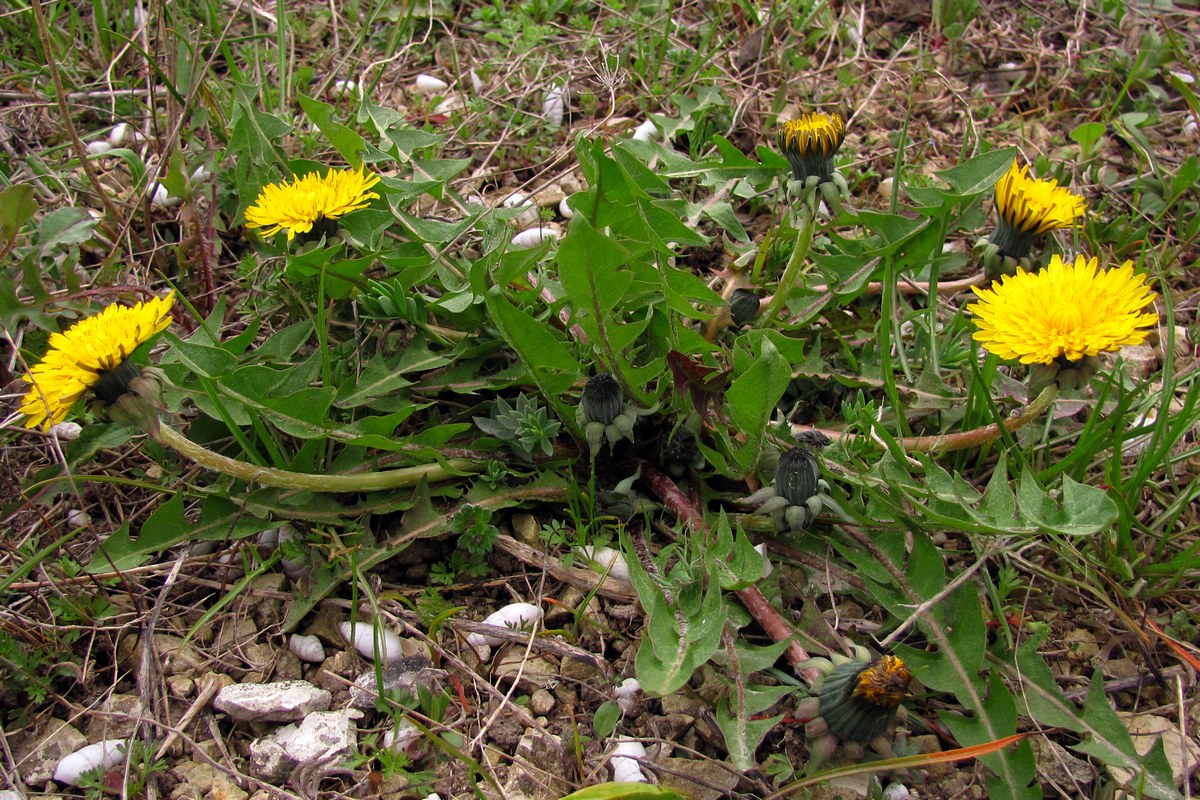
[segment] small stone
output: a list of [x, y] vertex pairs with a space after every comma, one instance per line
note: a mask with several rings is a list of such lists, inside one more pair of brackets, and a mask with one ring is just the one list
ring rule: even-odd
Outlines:
[[330, 712], [314, 712], [305, 717], [299, 726], [290, 724], [280, 729], [272, 736], [257, 740], [251, 744], [251, 764], [257, 774], [267, 780], [278, 781], [288, 776], [298, 764], [328, 763], [334, 767], [357, 749], [357, 733], [355, 721], [363, 717], [362, 712], [352, 709]]
[[139, 721], [144, 714], [144, 707], [139, 697], [135, 695], [113, 693], [99, 706], [102, 713], [90, 717], [84, 733], [90, 742], [103, 739], [122, 739], [131, 737]]
[[675, 713], [649, 719], [649, 728], [656, 738], [672, 742], [680, 742], [684, 734], [695, 723], [695, 718], [685, 714]]
[[195, 688], [195, 681], [190, 677], [179, 675], [167, 677], [166, 682], [169, 694], [173, 697], [180, 698], [186, 698], [190, 696]]
[[528, 689], [547, 688], [559, 677], [559, 671], [556, 665], [541, 657], [533, 657], [526, 659], [524, 647], [512, 647], [505, 650], [495, 664], [493, 675], [496, 680], [517, 680], [520, 685]]
[[[413, 697], [418, 697], [421, 690], [426, 690], [435, 693], [439, 691], [448, 674], [443, 670], [434, 668], [431, 660], [425, 656], [409, 656], [384, 666], [381, 677], [384, 691], [406, 693]], [[349, 703], [351, 707], [366, 710], [374, 709], [378, 699], [378, 685], [375, 670], [368, 670], [357, 678], [350, 692]]]
[[575, 658], [564, 658], [560, 668], [561, 675], [572, 682], [586, 683], [603, 679], [604, 675], [603, 671], [598, 664]]
[[1121, 349], [1120, 356], [1127, 373], [1133, 380], [1140, 380], [1150, 377], [1159, 369], [1159, 357], [1154, 348], [1147, 344], [1128, 345]]
[[87, 738], [73, 726], [63, 720], [51, 719], [42, 726], [40, 735], [25, 741], [22, 745], [15, 748], [13, 755], [16, 769], [25, 783], [31, 786], [40, 786], [50, 780], [59, 761], [65, 756], [77, 751], [87, 744]]
[[1087, 762], [1073, 755], [1062, 746], [1045, 737], [1032, 737], [1029, 741], [1035, 756], [1039, 775], [1044, 777], [1048, 784], [1060, 786], [1087, 786], [1093, 783], [1096, 777], [1095, 772]]
[[153, 641], [157, 656], [157, 664], [161, 666], [163, 673], [168, 676], [179, 674], [194, 676], [198, 674], [205, 664], [205, 659], [193, 646], [187, 643], [180, 637], [169, 634], [154, 634]]
[[313, 683], [320, 688], [333, 692], [341, 691], [345, 688], [347, 680], [357, 673], [359, 667], [362, 663], [353, 650], [339, 650], [324, 661], [313, 678]]
[[681, 714], [694, 718], [699, 718], [707, 706], [701, 699], [680, 694], [672, 694], [662, 697], [660, 701], [664, 715]]
[[302, 675], [302, 668], [300, 660], [294, 653], [287, 650], [275, 649], [274, 654], [273, 678], [278, 681], [300, 679]]
[[[1167, 761], [1171, 766], [1176, 786], [1180, 786], [1200, 769], [1200, 744], [1190, 737], [1186, 740], [1181, 740], [1178, 727], [1174, 721], [1149, 713], [1134, 716], [1120, 715], [1128, 728], [1137, 753], [1145, 756], [1160, 738]], [[1116, 782], [1123, 787], [1130, 788], [1136, 777], [1131, 770], [1110, 765], [1109, 770]]]
[[676, 790], [695, 800], [717, 800], [733, 790], [738, 781], [738, 775], [722, 763], [706, 759], [666, 758], [655, 762], [664, 768], [658, 775], [662, 786]]
[[[241, 682], [247, 684], [263, 684], [268, 678], [272, 676], [275, 663], [276, 649], [269, 645], [260, 643], [252, 643], [243, 646], [240, 650], [241, 657], [248, 663]], [[284, 680], [289, 676], [277, 676]]]
[[539, 535], [540, 528], [536, 520], [532, 515], [525, 513], [518, 513], [513, 516], [511, 522], [514, 538], [526, 544], [540, 546], [541, 542]]
[[557, 701], [552, 693], [543, 688], [540, 688], [532, 693], [530, 700], [530, 709], [534, 714], [541, 715], [549, 714], [553, 709]]
[[555, 786], [555, 777], [563, 775], [565, 750], [560, 740], [554, 737], [530, 728], [518, 739], [513, 758], [513, 764], [506, 786], [506, 796], [511, 797], [517, 793], [533, 798], [557, 798], [563, 796], [562, 787]]
[[312, 713], [328, 709], [332, 700], [331, 692], [316, 687], [305, 681], [286, 681], [266, 684], [236, 684], [222, 688], [213, 701], [213, 707], [237, 720], [266, 721], [284, 721], [300, 719]]

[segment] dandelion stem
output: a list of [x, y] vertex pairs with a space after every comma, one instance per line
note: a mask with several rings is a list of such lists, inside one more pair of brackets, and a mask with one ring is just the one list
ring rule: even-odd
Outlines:
[[434, 482], [483, 471], [483, 463], [464, 459], [451, 459], [444, 462], [384, 471], [347, 475], [336, 475], [301, 473], [254, 465], [218, 454], [190, 440], [169, 426], [159, 424], [152, 434], [156, 441], [203, 467], [251, 483], [278, 488], [319, 492], [363, 492], [412, 487], [423, 481]]
[[798, 279], [802, 267], [805, 262], [813, 238], [816, 222], [814, 211], [807, 203], [803, 203], [798, 213], [798, 221], [797, 240], [790, 256], [783, 275], [777, 285], [775, 293], [755, 323], [755, 327], [768, 327], [784, 306], [792, 288]]

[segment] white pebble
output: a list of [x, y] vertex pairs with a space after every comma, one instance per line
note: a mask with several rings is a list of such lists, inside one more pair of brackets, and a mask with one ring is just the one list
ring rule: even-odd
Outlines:
[[55, 770], [53, 777], [55, 781], [78, 787], [81, 776], [96, 769], [106, 770], [116, 766], [123, 761], [127, 743], [125, 739], [110, 739], [88, 745], [62, 759]]
[[400, 638], [392, 632], [382, 628], [377, 629], [373, 626], [360, 621], [356, 625], [346, 621], [339, 625], [339, 630], [347, 642], [352, 644], [360, 655], [372, 661], [375, 657], [375, 648], [378, 641], [380, 655], [383, 662], [388, 663], [399, 660], [402, 656], [401, 643]]
[[66, 514], [66, 520], [69, 527], [73, 528], [82, 528], [91, 525], [91, 517], [84, 511], [76, 509], [69, 509]]
[[[541, 620], [543, 612], [539, 607], [528, 603], [513, 603], [491, 614], [482, 623], [486, 625], [514, 629], [520, 629], [532, 626]], [[474, 633], [468, 636], [468, 641], [474, 643], [478, 642], [490, 645], [496, 645], [503, 644], [505, 640], [500, 638], [478, 633]]]
[[[265, 530], [259, 533], [258, 538], [259, 545], [268, 548], [280, 548], [284, 543], [301, 539], [299, 532], [289, 523], [285, 523], [277, 528]], [[298, 558], [285, 556], [280, 558], [280, 563], [285, 575], [293, 580], [298, 580], [306, 576], [310, 571], [310, 566], [307, 558], [303, 556]]]
[[98, 140], [87, 143], [86, 149], [89, 155], [100, 155], [110, 151], [114, 148], [108, 141], [102, 140]]
[[889, 176], [880, 180], [876, 190], [880, 197], [885, 202], [890, 202], [894, 191], [894, 178]]
[[59, 439], [65, 441], [72, 441], [80, 437], [82, 426], [74, 422], [62, 422], [52, 426], [50, 432]]
[[646, 120], [635, 129], [632, 135], [632, 139], [636, 141], [644, 141], [648, 142], [653, 141], [658, 138], [659, 131], [652, 121]]
[[565, 113], [565, 99], [566, 87], [557, 85], [546, 92], [543, 103], [543, 116], [550, 127], [555, 128], [561, 126]]
[[150, 195], [150, 204], [152, 208], [167, 209], [181, 204], [181, 198], [171, 196], [166, 187], [161, 184], [156, 182], [149, 187], [148, 192]]
[[322, 663], [325, 658], [325, 652], [320, 640], [317, 636], [294, 634], [289, 641], [289, 649], [302, 661], [310, 663]]
[[511, 241], [511, 245], [518, 249], [527, 249], [535, 247], [548, 239], [558, 239], [557, 231], [552, 228], [544, 226], [528, 229], [515, 234]]
[[533, 207], [532, 201], [524, 194], [520, 192], [513, 192], [507, 196], [502, 200], [501, 205], [505, 208]]
[[442, 80], [433, 76], [426, 74], [420, 74], [416, 76], [414, 84], [414, 91], [419, 94], [427, 96], [431, 96], [444, 93], [449, 88], [449, 84]]
[[407, 718], [400, 718], [392, 728], [384, 732], [382, 742], [384, 748], [396, 752], [402, 752], [416, 742], [420, 741], [423, 735], [420, 729]]
[[331, 94], [335, 97], [340, 98], [349, 95], [357, 95], [359, 92], [359, 85], [355, 80], [339, 79], [334, 82], [331, 89]]
[[1027, 72], [1014, 62], [1005, 62], [995, 69], [994, 74], [998, 79], [1006, 81], [1010, 84], [1014, 84], [1025, 79]]
[[613, 692], [613, 697], [623, 713], [628, 713], [636, 701], [638, 695], [641, 694], [642, 688], [639, 681], [635, 678], [626, 678]]
[[110, 144], [114, 147], [119, 147], [125, 144], [133, 144], [145, 142], [145, 137], [141, 132], [123, 122], [118, 124], [110, 131], [108, 139]]
[[647, 782], [646, 776], [642, 772], [637, 759], [646, 758], [646, 751], [643, 745], [637, 742], [627, 741], [617, 744], [613, 751], [613, 756], [610, 763], [612, 768], [614, 782]]
[[581, 548], [581, 554], [590, 561], [593, 569], [602, 574], [606, 574], [615, 578], [630, 581], [630, 571], [623, 553], [608, 547], [594, 548], [590, 546]]

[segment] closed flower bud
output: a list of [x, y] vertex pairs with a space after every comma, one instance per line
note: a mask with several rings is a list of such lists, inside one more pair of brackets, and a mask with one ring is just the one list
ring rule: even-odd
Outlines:
[[754, 320], [759, 314], [761, 302], [756, 293], [746, 289], [736, 289], [730, 300], [730, 312], [733, 323], [739, 327], [747, 324]]
[[581, 397], [581, 408], [588, 422], [598, 422], [606, 425], [612, 423], [624, 409], [624, 400], [621, 387], [610, 373], [596, 373], [586, 384]]
[[777, 495], [786, 499], [790, 505], [798, 506], [803, 505], [818, 493], [820, 477], [819, 464], [812, 448], [829, 445], [829, 439], [822, 434], [812, 431], [803, 433], [798, 446], [790, 449], [782, 455], [776, 469], [774, 486]]

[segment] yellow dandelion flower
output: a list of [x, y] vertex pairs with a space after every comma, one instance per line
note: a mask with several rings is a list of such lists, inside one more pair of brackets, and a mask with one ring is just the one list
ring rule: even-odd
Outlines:
[[[19, 410], [26, 416], [24, 427], [31, 428], [40, 426], [45, 430], [64, 420], [73, 405], [90, 389], [95, 388], [100, 395], [106, 376], [113, 376], [122, 387], [129, 376], [122, 368], [130, 354], [155, 334], [167, 328], [171, 321], [170, 311], [175, 301], [174, 293], [129, 307], [112, 304], [98, 314], [79, 321], [64, 332], [50, 335], [48, 353], [22, 378], [30, 385]], [[102, 396], [110, 402], [116, 397]]]
[[807, 182], [810, 177], [817, 177], [819, 184], [833, 180], [834, 168], [833, 157], [845, 139], [846, 129], [843, 119], [835, 113], [814, 112], [785, 123], [779, 131], [777, 137], [778, 148], [788, 160], [792, 167], [794, 180]]
[[995, 203], [999, 219], [997, 227], [991, 238], [992, 242], [998, 245], [1000, 254], [1018, 260], [1028, 255], [1035, 237], [1055, 229], [1071, 227], [1086, 213], [1086, 201], [1051, 179], [1036, 179], [1029, 176], [1029, 165], [1020, 165], [1016, 160], [997, 183], [995, 189]]
[[356, 170], [330, 170], [324, 175], [314, 172], [301, 177], [293, 175], [293, 180], [265, 186], [245, 215], [247, 228], [263, 228], [261, 235], [267, 239], [284, 229], [290, 242], [298, 234], [307, 234], [323, 220], [334, 220], [348, 213], [365, 207], [380, 195], [368, 190], [380, 180], [378, 174], [367, 174], [362, 167]]
[[1145, 283], [1145, 275], [1135, 274], [1131, 260], [1114, 269], [1100, 270], [1098, 259], [1079, 255], [1074, 263], [1065, 263], [1055, 254], [1047, 268], [1033, 273], [1018, 269], [1016, 276], [1006, 276], [987, 290], [971, 287], [980, 299], [967, 308], [974, 316], [977, 329], [973, 336], [985, 349], [1001, 358], [1028, 364], [1049, 364], [1055, 360], [1075, 361], [1143, 342], [1158, 318], [1154, 311], [1143, 311], [1157, 296]]

